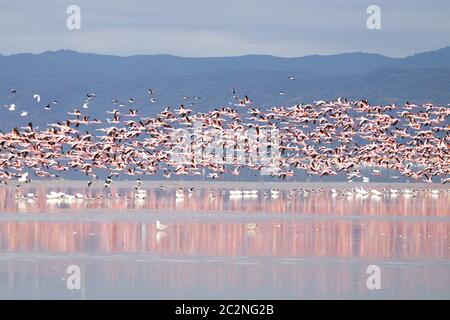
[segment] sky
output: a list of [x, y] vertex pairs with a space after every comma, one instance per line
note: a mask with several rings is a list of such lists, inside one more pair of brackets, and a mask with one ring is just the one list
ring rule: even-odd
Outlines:
[[[0, 0], [0, 54], [6, 55], [25, 52], [38, 53], [49, 50], [70, 49], [82, 52], [109, 54], [125, 56], [140, 54], [169, 54], [188, 57], [233, 56], [249, 54], [267, 54], [285, 57], [295, 57], [316, 54], [326, 55], [347, 52], [372, 52], [394, 57], [404, 57], [415, 53], [439, 49], [450, 45], [450, 1], [446, 0], [279, 0], [131, 0], [18, 0], [12, 1]], [[70, 15], [66, 11], [71, 4], [80, 7], [81, 28], [77, 30], [68, 30], [66, 22]], [[369, 30], [366, 22], [370, 15], [366, 11], [369, 5], [377, 5], [380, 9], [381, 29]]]

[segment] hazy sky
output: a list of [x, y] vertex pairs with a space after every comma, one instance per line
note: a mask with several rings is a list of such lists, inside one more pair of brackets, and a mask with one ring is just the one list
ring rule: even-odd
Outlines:
[[[419, 52], [437, 49], [450, 45], [450, 0], [444, 0], [222, 0], [166, 0], [162, 1], [144, 0], [20, 0], [10, 1], [0, 0], [0, 53], [5, 54], [24, 52], [36, 53], [48, 50], [71, 49], [79, 51], [123, 55], [165, 53], [183, 56], [229, 56], [256, 53], [291, 57], [313, 54], [329, 54], [358, 51], [379, 53], [399, 57]], [[366, 10], [371, 3], [381, 7], [381, 30], [369, 30], [366, 25], [367, 15]], [[78, 5], [81, 9], [81, 30], [67, 30], [66, 23], [68, 16], [66, 10], [69, 5]]]

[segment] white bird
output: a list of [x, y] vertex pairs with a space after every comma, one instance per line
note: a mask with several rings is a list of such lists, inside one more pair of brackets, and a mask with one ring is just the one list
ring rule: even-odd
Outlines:
[[63, 199], [67, 197], [66, 193], [60, 192], [51, 191], [50, 194], [48, 194], [46, 195], [47, 199]]
[[[361, 195], [365, 196], [369, 194], [369, 192], [362, 187], [360, 188], [355, 188], [355, 192]], [[373, 191], [375, 190], [372, 190], [372, 193], [374, 193]]]
[[20, 115], [20, 116], [24, 117], [28, 115], [28, 112], [26, 111], [22, 111]]
[[135, 198], [139, 200], [143, 200], [146, 199], [146, 193], [137, 193], [136, 195], [135, 193]]
[[248, 223], [246, 226], [247, 229], [249, 230], [253, 230], [257, 228], [259, 226], [255, 223]]
[[382, 195], [382, 192], [378, 190], [374, 189], [372, 189], [371, 192], [372, 194], [380, 196], [378, 195]]
[[32, 199], [36, 199], [36, 197], [34, 193], [27, 193], [26, 197], [27, 195], [27, 198]]
[[28, 172], [26, 172], [22, 174], [18, 179], [19, 182], [23, 183], [27, 183], [29, 181], [28, 174], [29, 176]]
[[326, 101], [320, 100], [316, 101], [313, 102], [318, 106], [319, 105], [321, 105], [326, 104]]
[[163, 224], [158, 220], [156, 222], [156, 228], [159, 230], [164, 230], [168, 228], [168, 226]]
[[176, 198], [184, 198], [184, 190], [182, 188], [178, 188], [176, 191]]
[[7, 106], [9, 105], [4, 105], [4, 107], [5, 107], [10, 111], [15, 111], [16, 109], [16, 105], [14, 104], [10, 104], [12, 105]]

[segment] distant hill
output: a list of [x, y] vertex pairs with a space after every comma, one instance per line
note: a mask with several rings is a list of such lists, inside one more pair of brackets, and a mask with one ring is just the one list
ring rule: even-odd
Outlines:
[[[439, 50], [421, 53], [404, 58], [392, 58], [377, 54], [361, 53], [351, 53], [323, 56], [316, 55], [297, 58], [285, 58], [263, 55], [251, 55], [235, 57], [209, 58], [186, 58], [167, 55], [141, 55], [126, 57], [80, 53], [68, 50], [35, 54], [0, 55], [0, 105], [16, 104], [17, 111], [12, 112], [2, 107], [0, 111], [0, 129], [8, 130], [14, 126], [23, 125], [30, 121], [40, 125], [64, 119], [67, 112], [76, 108], [80, 109], [87, 93], [96, 92], [96, 97], [87, 110], [83, 110], [87, 115], [102, 119], [106, 118], [105, 112], [115, 107], [111, 102], [112, 96], [127, 104], [131, 97], [136, 103], [130, 107], [139, 109], [140, 114], [153, 115], [167, 106], [177, 107], [181, 103], [195, 103], [192, 109], [201, 112], [234, 103], [230, 88], [235, 88], [240, 96], [249, 95], [257, 106], [284, 105], [323, 99], [334, 99], [340, 96], [356, 99], [367, 98], [373, 103], [401, 103], [407, 100], [420, 103], [425, 101], [445, 105], [450, 102], [450, 46]], [[150, 103], [147, 92], [149, 88], [155, 89], [157, 103]], [[52, 111], [45, 111], [44, 106], [55, 99], [60, 103], [52, 107]], [[40, 93], [41, 102], [37, 103], [33, 98], [34, 93]], [[29, 111], [28, 117], [19, 117], [22, 110]], [[17, 94], [10, 94], [11, 87], [17, 89]], [[201, 100], [193, 100], [192, 96], [201, 96]], [[295, 81], [289, 80], [288, 76], [295, 76]], [[192, 97], [185, 101], [184, 95]]]

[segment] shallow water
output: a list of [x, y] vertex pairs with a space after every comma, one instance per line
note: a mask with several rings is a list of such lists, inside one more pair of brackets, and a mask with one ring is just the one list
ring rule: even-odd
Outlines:
[[[36, 299], [40, 298], [89, 299], [346, 299], [408, 299], [417, 298], [450, 299], [450, 192], [444, 189], [438, 194], [420, 190], [413, 195], [351, 196], [333, 195], [329, 189], [309, 188], [307, 194], [297, 191], [289, 196], [289, 190], [280, 190], [278, 195], [272, 195], [269, 189], [260, 188], [256, 196], [230, 196], [228, 190], [200, 188], [182, 198], [175, 198], [175, 188], [160, 189], [148, 186], [146, 200], [134, 200], [134, 188], [118, 187], [106, 192], [100, 188], [88, 189], [82, 186], [60, 184], [55, 186], [35, 185], [21, 191], [35, 193], [38, 199], [15, 199], [15, 188], [0, 188], [0, 299]], [[96, 198], [91, 200], [48, 200], [45, 195], [52, 190], [75, 194], [79, 192]], [[378, 265], [381, 271], [381, 289], [369, 290], [365, 282], [369, 276], [366, 271], [369, 265]], [[68, 290], [66, 283], [69, 276], [66, 272], [69, 265], [78, 265], [81, 271], [81, 289]], [[156, 219], [170, 227], [162, 232], [156, 228]], [[121, 194], [121, 199], [107, 199], [108, 192]], [[258, 224], [255, 230], [247, 230], [249, 222]], [[132, 199], [126, 202], [125, 194]]]

